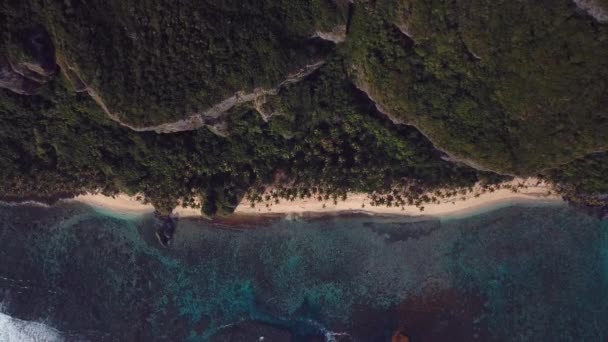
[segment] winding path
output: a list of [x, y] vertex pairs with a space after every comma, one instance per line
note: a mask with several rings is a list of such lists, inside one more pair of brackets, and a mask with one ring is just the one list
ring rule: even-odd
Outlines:
[[[326, 61], [322, 60], [305, 66], [296, 72], [291, 74], [284, 80], [274, 87], [269, 89], [261, 88], [256, 88], [250, 92], [240, 91], [218, 103], [203, 112], [195, 113], [184, 119], [157, 125], [139, 127], [125, 122], [121, 120], [119, 115], [111, 112], [99, 94], [92, 88], [88, 86], [84, 89], [99, 105], [108, 116], [112, 120], [123, 126], [138, 132], [144, 132], [151, 131], [162, 134], [167, 133], [174, 133], [186, 131], [195, 130], [204, 126], [208, 126], [221, 135], [223, 134], [217, 125], [221, 125], [220, 119], [233, 108], [239, 105], [253, 102], [257, 106], [261, 106], [265, 101], [265, 96], [269, 95], [273, 96], [278, 94], [280, 90], [287, 86], [298, 82], [306, 77], [315, 71], [323, 65]], [[268, 117], [261, 115], [266, 121]]]

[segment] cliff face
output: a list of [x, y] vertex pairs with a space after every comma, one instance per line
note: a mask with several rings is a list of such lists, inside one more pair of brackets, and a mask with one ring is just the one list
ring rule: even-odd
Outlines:
[[602, 23], [608, 23], [608, 3], [604, 0], [572, 0], [576, 5], [599, 22]]
[[348, 40], [352, 53], [352, 80], [398, 121], [416, 126], [440, 148], [458, 159], [472, 161], [484, 168], [510, 173], [529, 174], [564, 164], [591, 153], [608, 149], [608, 143], [603, 136], [608, 124], [605, 78], [608, 67], [608, 50], [605, 43], [608, 27], [579, 11], [573, 3], [566, 1], [553, 1], [551, 6], [538, 2], [519, 2], [457, 1], [446, 5], [420, 1], [398, 1], [394, 7], [389, 0], [365, 3], [355, 9]]
[[16, 93], [26, 95], [31, 95], [35, 93], [41, 85], [41, 83], [26, 77], [19, 73], [13, 68], [12, 63], [8, 59], [0, 57], [0, 87], [8, 89]]
[[4, 56], [0, 55], [0, 87], [8, 89], [16, 93], [24, 95], [33, 95], [42, 85], [50, 80], [56, 73], [58, 69], [56, 64], [54, 47], [50, 36], [44, 27], [39, 25], [32, 28], [26, 32], [21, 40], [9, 50], [5, 51]]

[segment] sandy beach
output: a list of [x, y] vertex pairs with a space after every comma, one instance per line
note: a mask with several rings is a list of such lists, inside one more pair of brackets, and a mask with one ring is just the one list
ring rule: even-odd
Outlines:
[[[107, 196], [100, 194], [87, 194], [83, 195], [79, 195], [71, 199], [62, 200], [65, 202], [78, 202], [97, 208], [113, 212], [120, 214], [135, 215], [149, 214], [154, 212], [155, 210], [152, 204], [145, 204], [141, 201], [137, 199], [137, 196], [130, 196], [126, 194], [121, 194], [113, 196]], [[179, 207], [174, 210], [174, 214], [181, 217], [201, 217], [200, 209]]]
[[[281, 200], [279, 205], [271, 201], [258, 203], [253, 208], [250, 202], [244, 200], [235, 211], [242, 214], [261, 214], [265, 213], [286, 214], [295, 214], [312, 213], [316, 214], [329, 213], [355, 212], [384, 215], [425, 216], [433, 216], [437, 217], [465, 215], [486, 209], [515, 204], [554, 204], [563, 203], [561, 197], [555, 193], [550, 185], [533, 178], [525, 179], [517, 178], [510, 182], [502, 183], [503, 187], [492, 192], [484, 192], [481, 186], [476, 186], [469, 192], [452, 197], [439, 199], [439, 202], [423, 204], [423, 210], [413, 205], [406, 205], [402, 207], [372, 206], [370, 197], [366, 194], [350, 193], [345, 201], [338, 200], [337, 204], [332, 201], [319, 201], [315, 199], [298, 199], [294, 201]], [[513, 192], [512, 188], [517, 188], [517, 192]]]
[[[424, 209], [411, 205], [400, 207], [372, 206], [370, 197], [366, 194], [350, 193], [345, 201], [339, 200], [335, 204], [333, 200], [325, 201], [319, 201], [313, 198], [297, 199], [293, 201], [281, 200], [278, 204], [272, 201], [257, 203], [253, 208], [249, 201], [244, 199], [235, 211], [235, 215], [258, 215], [323, 214], [364, 213], [382, 215], [427, 216], [443, 217], [464, 215], [497, 207], [518, 204], [556, 204], [564, 202], [560, 196], [556, 195], [551, 186], [534, 178], [524, 179], [519, 178], [507, 183], [503, 183], [501, 188], [492, 192], [484, 191], [481, 186], [475, 186], [472, 191], [452, 197], [439, 199], [439, 202], [424, 204]], [[66, 201], [77, 201], [98, 208], [118, 213], [135, 215], [151, 213], [155, 210], [151, 204], [144, 204], [135, 197], [122, 194], [112, 197], [96, 194], [86, 194]], [[180, 217], [201, 217], [199, 209], [178, 207], [174, 210], [174, 214]], [[517, 188], [516, 193], [512, 188]]]

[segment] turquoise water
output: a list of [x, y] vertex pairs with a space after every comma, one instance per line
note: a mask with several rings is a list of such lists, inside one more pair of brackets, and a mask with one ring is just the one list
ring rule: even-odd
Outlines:
[[2, 312], [20, 319], [42, 322], [60, 331], [64, 340], [119, 341], [257, 341], [260, 335], [267, 341], [312, 341], [335, 340], [373, 341], [389, 341], [397, 330], [417, 341], [605, 341], [608, 337], [608, 223], [565, 206], [531, 207], [508, 207], [462, 219], [415, 221], [403, 218], [337, 217], [320, 220], [278, 220], [248, 225], [224, 225], [212, 222], [180, 220], [173, 243], [169, 248], [160, 247], [154, 237], [153, 217], [114, 217], [75, 203], [52, 208], [22, 206], [0, 207], [0, 299]]

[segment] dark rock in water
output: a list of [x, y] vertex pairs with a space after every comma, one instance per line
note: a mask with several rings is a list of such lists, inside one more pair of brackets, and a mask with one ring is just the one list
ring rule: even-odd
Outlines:
[[568, 197], [565, 198], [571, 205], [586, 214], [601, 219], [608, 219], [608, 199], [606, 194], [602, 194], [598, 195], [593, 195], [581, 196], [582, 200], [580, 199], [575, 199]]
[[167, 247], [172, 239], [176, 229], [177, 222], [175, 218], [169, 215], [163, 215], [155, 211], [155, 219], [156, 235], [160, 244], [165, 247]]
[[408, 335], [403, 332], [399, 331], [397, 331], [393, 336], [391, 340], [391, 342], [410, 342], [410, 339]]
[[52, 79], [58, 71], [58, 67], [56, 63], [55, 50], [50, 35], [43, 26], [37, 25], [26, 33], [19, 45], [19, 51], [15, 53], [20, 56], [0, 56], [0, 87], [8, 89], [16, 93], [24, 95], [33, 95], [44, 84]]
[[292, 336], [290, 332], [261, 323], [250, 321], [246, 321], [228, 327], [222, 330], [210, 339], [211, 342], [256, 342], [260, 341], [267, 342], [288, 342], [292, 340]]

